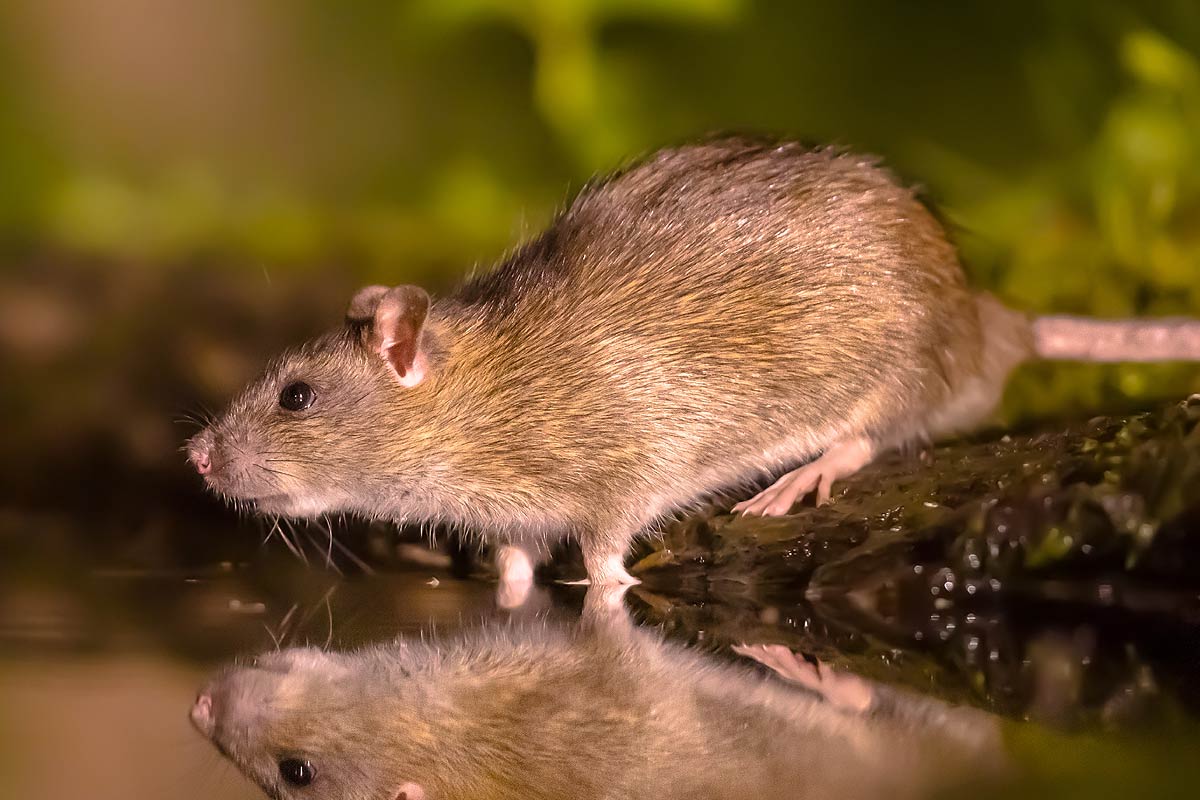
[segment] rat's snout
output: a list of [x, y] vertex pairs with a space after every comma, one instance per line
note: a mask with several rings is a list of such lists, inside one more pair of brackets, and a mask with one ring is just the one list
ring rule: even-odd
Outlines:
[[[260, 511], [281, 511], [297, 513], [295, 507], [284, 504], [290, 489], [280, 477], [286, 473], [268, 466], [270, 460], [261, 453], [261, 434], [236, 428], [231, 431], [225, 422], [203, 430], [188, 440], [185, 449], [187, 459], [209, 489], [233, 501], [255, 501]], [[272, 499], [276, 501], [274, 506], [266, 506]]]
[[257, 722], [262, 711], [263, 699], [274, 689], [274, 683], [264, 681], [262, 671], [240, 669], [223, 675], [200, 690], [189, 712], [190, 721], [199, 732], [222, 748], [229, 745], [230, 731], [244, 730]]
[[198, 695], [190, 712], [191, 723], [206, 737], [211, 737], [215, 725], [214, 719], [212, 694], [206, 689]]
[[200, 475], [207, 475], [211, 470], [211, 459], [208, 447], [198, 447], [190, 449], [189, 457], [195, 468]]
[[212, 460], [213, 438], [210, 430], [206, 429], [189, 440], [187, 447], [188, 458], [200, 476], [206, 476], [211, 472], [213, 467]]

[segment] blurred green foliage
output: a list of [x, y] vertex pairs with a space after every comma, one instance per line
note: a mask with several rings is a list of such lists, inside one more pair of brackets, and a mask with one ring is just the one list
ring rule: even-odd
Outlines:
[[1190, 796], [1200, 777], [1192, 754], [1199, 734], [1193, 721], [1177, 708], [1170, 735], [1142, 730], [1133, 735], [1064, 734], [1033, 724], [1006, 724], [1005, 739], [1013, 763], [1018, 764], [1016, 779], [993, 786], [972, 787], [983, 799], [1009, 797], [1062, 800], [1113, 797], [1179, 798]]
[[[880, 152], [903, 176], [920, 184], [953, 225], [973, 281], [1023, 308], [1115, 315], [1200, 312], [1200, 7], [1186, 0], [1139, 3], [1073, 1], [990, 3], [742, 0], [368, 0], [354, 3], [262, 1], [246, 4], [133, 3], [116, 7], [87, 0], [14, 0], [0, 15], [0, 249], [11, 254], [47, 251], [101, 255], [115, 281], [126, 263], [169, 265], [200, 256], [258, 265], [348, 264], [361, 278], [414, 279], [444, 286], [476, 263], [486, 263], [543, 224], [586, 178], [647, 150], [715, 130], [767, 131]], [[1031, 369], [1016, 382], [1009, 409], [1022, 414], [1200, 389], [1195, 369], [1170, 366]]]

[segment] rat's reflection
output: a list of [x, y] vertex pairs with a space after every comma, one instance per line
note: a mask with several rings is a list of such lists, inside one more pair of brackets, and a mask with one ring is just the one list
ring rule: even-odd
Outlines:
[[400, 640], [354, 652], [325, 652], [312, 648], [285, 649], [224, 670], [201, 692], [191, 713], [196, 727], [272, 797], [353, 800], [417, 800], [421, 798], [861, 798], [926, 796], [965, 778], [996, 774], [1003, 760], [995, 721], [983, 713], [876, 686], [852, 676], [832, 674], [777, 646], [743, 646], [738, 651], [777, 672], [774, 676], [675, 644], [632, 624], [623, 606], [623, 589], [592, 588], [580, 623], [564, 627], [537, 620], [494, 624], [446, 639]]

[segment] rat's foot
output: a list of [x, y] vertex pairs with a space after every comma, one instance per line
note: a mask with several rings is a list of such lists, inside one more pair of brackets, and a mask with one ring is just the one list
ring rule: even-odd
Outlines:
[[612, 586], [622, 585], [626, 586], [640, 584], [640, 580], [629, 574], [624, 568], [623, 557], [619, 554], [613, 554], [605, 556], [594, 556], [585, 552], [585, 567], [587, 571], [587, 578], [577, 581], [564, 582], [569, 585]]
[[534, 575], [534, 564], [528, 553], [516, 546], [506, 545], [497, 550], [495, 561], [500, 577], [500, 582], [497, 590], [496, 599], [497, 606], [503, 609], [515, 609], [524, 603], [532, 590]]
[[866, 712], [873, 702], [873, 691], [870, 683], [855, 675], [838, 673], [826, 667], [811, 662], [782, 645], [743, 645], [733, 646], [734, 652], [754, 660], [773, 670], [784, 679], [802, 686], [818, 694], [834, 706], [858, 713]]
[[870, 462], [875, 454], [872, 442], [865, 438], [856, 438], [837, 443], [827, 448], [821, 456], [809, 463], [784, 475], [769, 487], [754, 497], [733, 506], [732, 511], [743, 515], [782, 516], [787, 514], [795, 503], [811, 492], [816, 491], [818, 506], [829, 501], [832, 485], [835, 480], [849, 476]]

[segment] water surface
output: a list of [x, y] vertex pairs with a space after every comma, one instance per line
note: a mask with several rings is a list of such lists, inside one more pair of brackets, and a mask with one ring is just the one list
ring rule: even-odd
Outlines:
[[[133, 547], [128, 536], [99, 536], [88, 545], [87, 520], [9, 516], [1, 520], [6, 556], [0, 574], [0, 797], [185, 798], [249, 798], [262, 796], [190, 728], [186, 714], [197, 689], [217, 665], [275, 646], [308, 643], [343, 649], [404, 635], [438, 638], [491, 621], [543, 616], [570, 625], [584, 603], [584, 589], [544, 583], [519, 610], [498, 609], [485, 567], [440, 555], [418, 561], [386, 531], [347, 530], [334, 548], [322, 527], [303, 537], [306, 562], [254, 523], [159, 521], [170, 529]], [[989, 778], [972, 790], [987, 796], [1176, 796], [1200, 777], [1193, 754], [1200, 741], [1196, 722], [1198, 629], [1183, 600], [1171, 597], [1141, 613], [1049, 600], [995, 598], [969, 609], [896, 593], [806, 599], [801, 582], [773, 575], [770, 582], [654, 570], [625, 601], [633, 620], [718, 661], [734, 661], [731, 647], [744, 642], [781, 643], [845, 672], [884, 684], [979, 708], [1000, 716], [1018, 783], [1004, 786]], [[177, 549], [162, 548], [161, 541], [190, 543]]]

